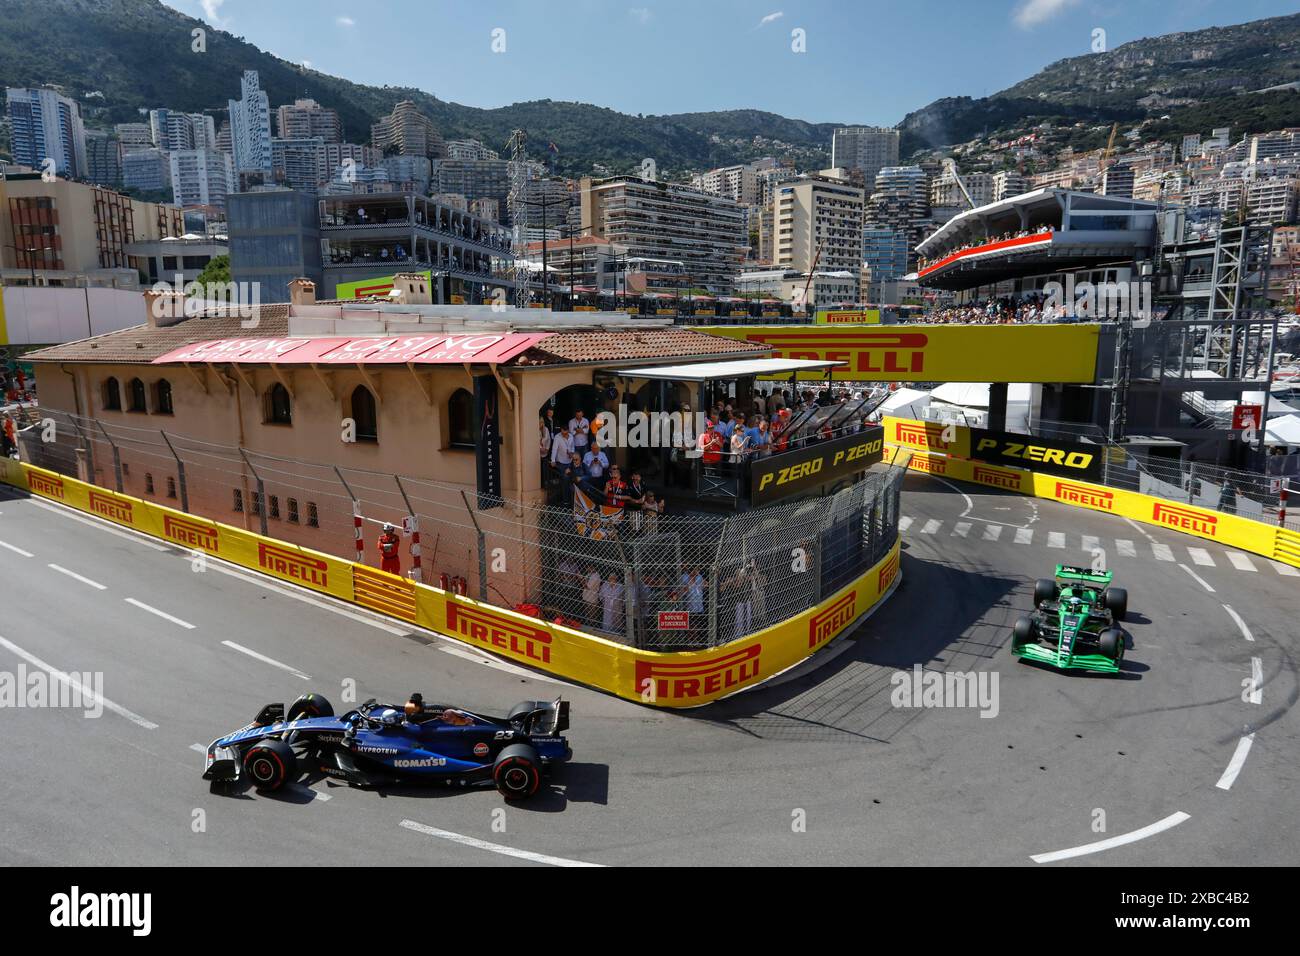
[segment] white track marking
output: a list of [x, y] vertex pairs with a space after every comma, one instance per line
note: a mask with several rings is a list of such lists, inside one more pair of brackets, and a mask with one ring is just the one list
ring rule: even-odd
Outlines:
[[24, 557], [29, 558], [34, 557], [33, 553], [24, 550], [6, 542], [0, 540], [0, 546], [10, 551], [18, 554]]
[[914, 519], [909, 516], [902, 516], [899, 520], [899, 531], [902, 532], [906, 531], [911, 525]]
[[399, 825], [409, 830], [477, 849], [538, 863], [561, 867], [599, 867], [603, 865], [542, 854], [488, 842], [456, 833], [428, 826], [409, 820], [403, 820]]
[[1124, 520], [1129, 524], [1149, 541], [1155, 544], [1156, 540], [1155, 537], [1144, 528], [1143, 526], [1132, 519], [1126, 517]]
[[1096, 842], [1058, 851], [1033, 855], [1029, 857], [1036, 863], [1046, 863], [1091, 854], [1135, 842], [1162, 832], [1180, 824], [1190, 818], [1189, 814], [1179, 811], [1144, 828]]
[[189, 749], [206, 755], [207, 749], [204, 745], [197, 743], [192, 743]]
[[1153, 554], [1156, 559], [1163, 561], [1173, 562], [1175, 560], [1171, 548], [1165, 544], [1153, 541], [1152, 546]]
[[148, 536], [142, 533], [123, 529], [105, 520], [85, 516], [73, 510], [68, 506], [58, 506], [33, 498], [31, 503], [69, 519], [74, 520], [141, 545], [156, 551], [163, 552], [169, 551], [168, 547], [158, 544]]
[[1257, 570], [1246, 554], [1234, 551], [1227, 551], [1225, 554], [1232, 565], [1239, 570], [1251, 572], [1256, 572]]
[[298, 783], [288, 783], [283, 786], [283, 791], [309, 796], [311, 800], [315, 801], [326, 802], [332, 799], [332, 795], [316, 790], [309, 786]]
[[1084, 552], [1090, 554], [1095, 551], [1100, 549], [1100, 541], [1098, 537], [1090, 535], [1083, 535], [1081, 544]]
[[181, 619], [148, 605], [133, 598], [125, 598], [125, 602], [157, 616], [186, 629], [195, 629], [196, 626]]
[[53, 667], [34, 655], [0, 636], [0, 645], [74, 689], [86, 699], [98, 702], [102, 707], [115, 713], [146, 729], [157, 729], [159, 725], [113, 702], [85, 686], [74, 677]]
[[1262, 659], [1258, 657], [1252, 657], [1252, 668], [1250, 703], [1257, 705], [1262, 704], [1262, 692], [1263, 682]]
[[1058, 532], [1048, 532], [1047, 548], [1063, 549], [1065, 546], [1065, 537], [1064, 533]]
[[56, 564], [51, 563], [46, 566], [54, 570], [99, 590], [107, 590], [106, 586], [92, 580]]
[[229, 640], [223, 640], [222, 644], [256, 659], [286, 671], [303, 680], [311, 680], [310, 676], [291, 666], [259, 653]]
[[1120, 556], [1127, 557], [1136, 557], [1137, 553], [1133, 541], [1126, 539], [1116, 539], [1116, 546], [1117, 552]]
[[1016, 530], [1014, 543], [1019, 544], [1031, 544], [1033, 536], [1033, 530], [1028, 528], [1020, 528]]
[[1252, 746], [1255, 734], [1251, 733], [1240, 739], [1228, 765], [1216, 785], [1219, 789], [1228, 790], [1232, 787], [1244, 764]]
[[966, 509], [958, 516], [963, 519], [973, 510], [974, 504], [972, 498], [962, 489], [948, 480], [941, 478], [935, 478], [940, 482], [959, 494], [966, 501]]
[[1270, 562], [1280, 575], [1287, 576], [1300, 576], [1300, 571], [1294, 567], [1285, 564], [1281, 562], [1269, 560]]
[[1193, 561], [1198, 565], [1202, 566], [1215, 567], [1216, 565], [1211, 555], [1205, 549], [1189, 547], [1187, 550]]
[[959, 521], [954, 525], [953, 536], [966, 538], [972, 526], [970, 522]]
[[443, 652], [524, 678], [562, 685], [567, 682], [549, 677], [492, 657], [456, 643], [439, 643], [437, 648]]
[[930, 519], [922, 528], [920, 533], [930, 535], [935, 534], [942, 525], [942, 521], [935, 519]]
[[1215, 589], [1187, 565], [1180, 563], [1179, 566], [1184, 570], [1195, 580], [1203, 586], [1209, 593], [1215, 593]]
[[982, 540], [995, 542], [999, 540], [1002, 530], [1002, 525], [989, 524], [985, 526]]
[[1225, 604], [1222, 606], [1232, 618], [1239, 628], [1247, 641], [1254, 642], [1253, 636], [1242, 617], [1229, 605]]

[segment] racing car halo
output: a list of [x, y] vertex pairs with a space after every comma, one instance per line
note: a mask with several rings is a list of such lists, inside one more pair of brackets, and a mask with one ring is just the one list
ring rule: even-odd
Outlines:
[[1060, 668], [1112, 673], [1119, 672], [1125, 648], [1125, 635], [1117, 625], [1127, 615], [1127, 590], [1111, 586], [1112, 574], [1108, 571], [1095, 572], [1074, 566], [1056, 565], [1054, 578], [1037, 579], [1034, 592], [1035, 610], [1032, 615], [1019, 617], [1013, 628], [1012, 653], [1018, 657]]
[[207, 749], [203, 778], [218, 786], [248, 778], [258, 790], [274, 791], [314, 771], [357, 785], [373, 787], [411, 783], [493, 783], [507, 800], [527, 799], [537, 793], [543, 775], [554, 765], [573, 756], [563, 733], [569, 726], [569, 703], [559, 698], [553, 701], [524, 701], [515, 705], [504, 718], [489, 717], [441, 704], [425, 704], [420, 694], [413, 694], [405, 705], [382, 704], [373, 699], [337, 718], [328, 699], [312, 692], [297, 699], [286, 712], [283, 703], [266, 704], [251, 723], [212, 742]]

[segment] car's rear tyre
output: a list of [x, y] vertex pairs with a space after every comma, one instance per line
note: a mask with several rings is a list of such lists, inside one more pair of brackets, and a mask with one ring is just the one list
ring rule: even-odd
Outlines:
[[308, 693], [298, 698], [291, 706], [286, 715], [286, 720], [291, 721], [301, 718], [307, 718], [330, 717], [335, 715], [332, 705], [324, 696], [314, 693]]
[[1101, 654], [1113, 660], [1117, 665], [1122, 660], [1125, 647], [1125, 639], [1122, 631], [1115, 628], [1110, 628], [1105, 630], [1099, 635], [1098, 648]]
[[1036, 635], [1036, 629], [1032, 618], [1023, 615], [1015, 623], [1013, 630], [1012, 648], [1017, 650], [1035, 641]]
[[502, 749], [495, 762], [493, 772], [493, 780], [500, 793], [508, 800], [517, 800], [526, 799], [534, 795], [540, 787], [541, 777], [541, 765], [536, 750], [529, 744], [514, 744]]
[[298, 771], [296, 757], [291, 746], [282, 740], [268, 739], [260, 741], [247, 751], [243, 760], [244, 773], [258, 790], [274, 792], [297, 777]]
[[1103, 602], [1116, 621], [1123, 621], [1127, 613], [1128, 598], [1126, 589], [1113, 587], [1106, 590]]
[[1056, 581], [1052, 579], [1038, 579], [1035, 583], [1034, 596], [1035, 606], [1044, 602], [1054, 600], [1059, 596], [1059, 587]]

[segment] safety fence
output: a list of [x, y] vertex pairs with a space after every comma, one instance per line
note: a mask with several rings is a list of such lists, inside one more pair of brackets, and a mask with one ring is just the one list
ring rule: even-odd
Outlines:
[[[790, 617], [770, 623], [740, 638], [707, 649], [664, 652], [629, 646], [555, 622], [504, 609], [307, 548], [123, 494], [17, 460], [0, 457], [0, 482], [182, 547], [195, 559], [209, 555], [308, 589], [404, 620], [502, 657], [632, 700], [659, 707], [694, 707], [749, 689], [801, 662], [852, 627], [886, 598], [900, 579], [898, 535], [887, 544], [883, 534], [885, 515], [875, 516], [882, 554], [855, 576]], [[901, 471], [887, 480], [896, 491]]]
[[970, 430], [960, 426], [909, 419], [885, 417], [885, 446], [914, 451], [907, 466], [913, 470], [1032, 496], [1056, 500], [1069, 505], [1120, 516], [1215, 541], [1294, 566], [1300, 566], [1300, 532], [1285, 514], [1281, 515], [1282, 524], [1271, 524], [1245, 516], [1226, 513], [1178, 498], [1170, 498], [1087, 479], [989, 463], [972, 458]]
[[[588, 499], [566, 508], [483, 496], [466, 486], [307, 461], [206, 442], [158, 430], [113, 424], [54, 410], [42, 410], [42, 419], [19, 437], [25, 462], [117, 492], [372, 567], [380, 565], [381, 526], [394, 525], [397, 544], [387, 568], [406, 578], [636, 647], [665, 650], [713, 647], [755, 633], [812, 607], [878, 562], [896, 541], [902, 468], [879, 467], [833, 495], [730, 514], [673, 513], [610, 507]], [[374, 599], [401, 608], [404, 602], [367, 577]]]

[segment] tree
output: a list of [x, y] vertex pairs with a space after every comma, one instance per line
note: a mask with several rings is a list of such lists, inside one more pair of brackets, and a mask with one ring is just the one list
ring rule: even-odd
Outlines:
[[214, 257], [206, 265], [195, 281], [201, 289], [199, 296], [208, 299], [216, 297], [224, 301], [228, 301], [230, 297], [231, 281], [230, 258], [228, 254]]

